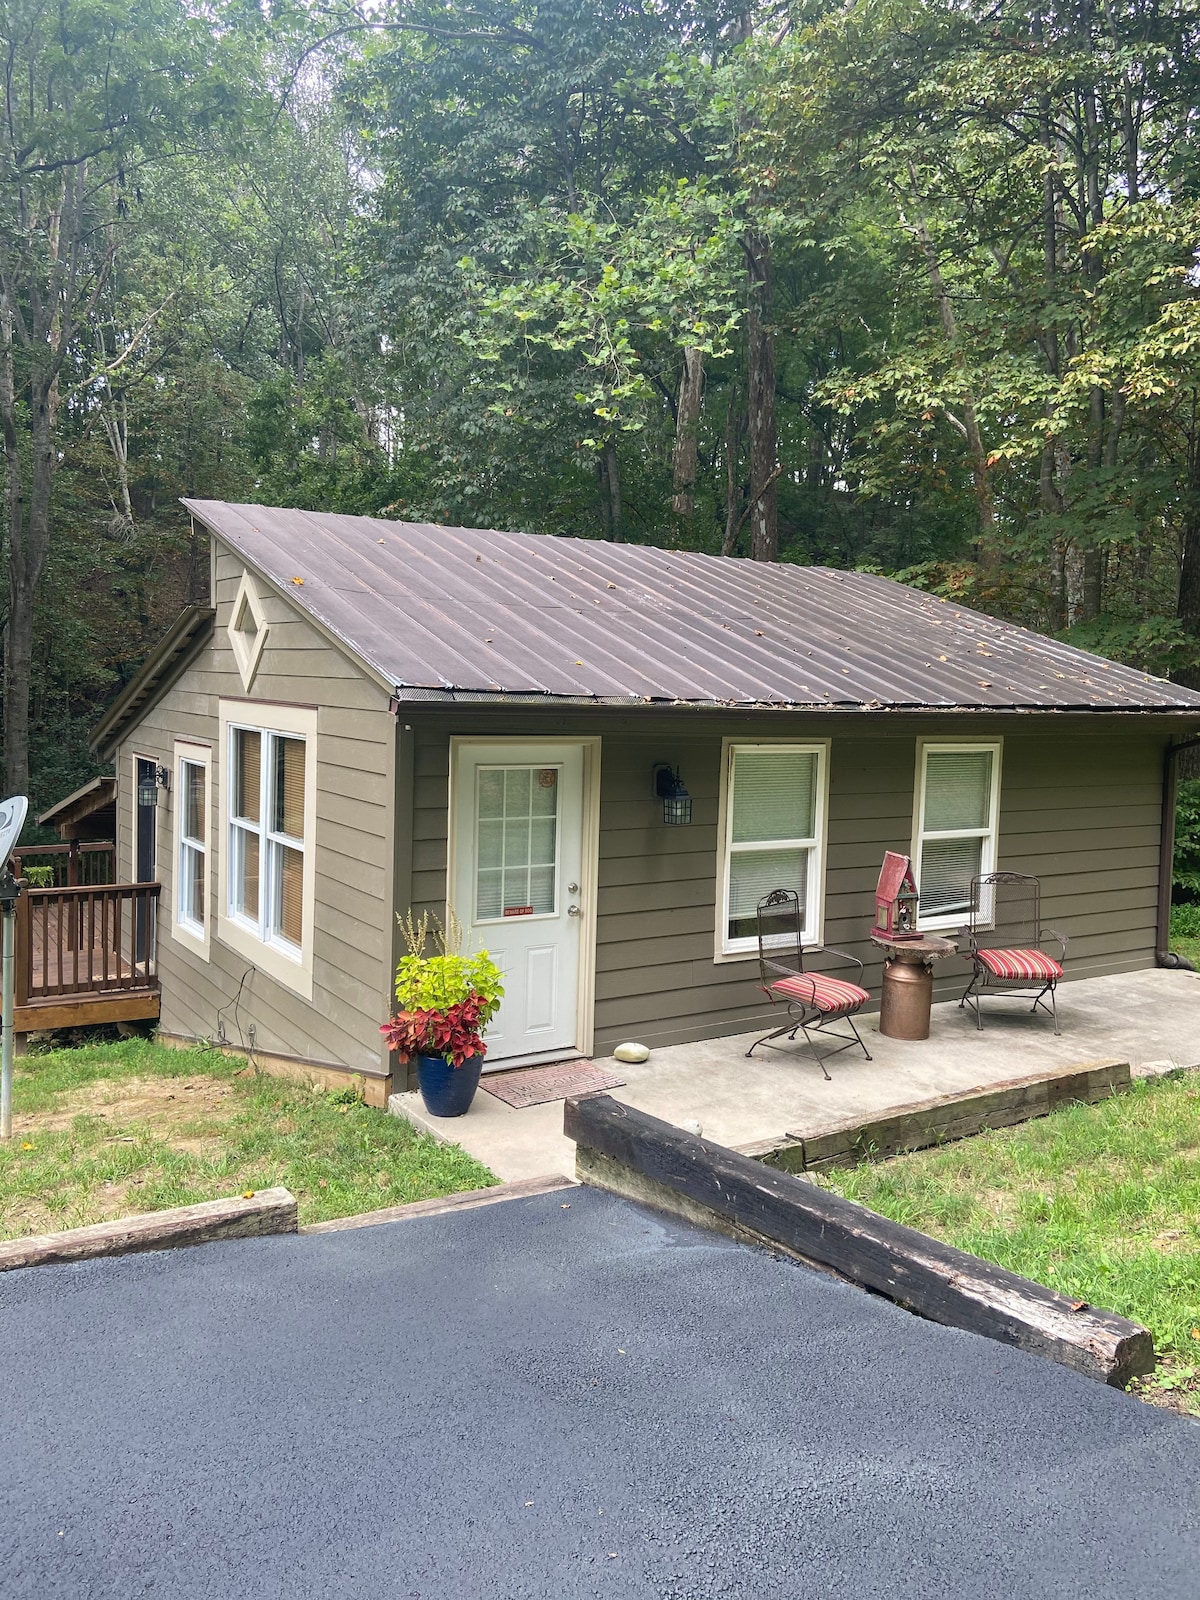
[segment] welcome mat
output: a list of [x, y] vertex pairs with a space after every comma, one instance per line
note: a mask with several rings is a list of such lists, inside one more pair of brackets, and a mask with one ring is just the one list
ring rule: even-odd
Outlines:
[[624, 1079], [587, 1061], [574, 1061], [487, 1075], [481, 1081], [479, 1087], [514, 1108], [522, 1108], [575, 1096], [595, 1093], [623, 1085]]

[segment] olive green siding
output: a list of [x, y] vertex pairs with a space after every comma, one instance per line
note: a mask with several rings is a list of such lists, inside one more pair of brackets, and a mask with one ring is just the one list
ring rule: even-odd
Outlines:
[[[1163, 749], [1169, 734], [1160, 724], [1062, 717], [843, 718], [779, 712], [752, 718], [724, 714], [647, 712], [637, 717], [600, 711], [568, 717], [511, 711], [469, 715], [464, 709], [456, 718], [414, 718], [412, 898], [418, 908], [445, 909], [449, 735], [548, 737], [602, 733], [595, 1053], [603, 1054], [631, 1035], [652, 1046], [747, 1031], [768, 1017], [753, 961], [714, 960], [721, 739], [831, 739], [824, 941], [858, 955], [866, 965], [866, 985], [878, 996], [882, 959], [867, 937], [873, 913], [873, 893], [885, 849], [909, 852], [912, 838], [917, 738], [1004, 738], [998, 866], [1035, 874], [1042, 880], [1043, 922], [1070, 935], [1067, 977], [1080, 978], [1144, 967], [1154, 962]], [[678, 766], [695, 802], [691, 826], [664, 826], [650, 783], [655, 760]], [[938, 969], [939, 998], [960, 993], [968, 974], [965, 962], [951, 958]]]
[[[243, 570], [234, 554], [214, 544], [213, 599], [218, 613], [212, 640], [125, 740], [117, 753], [119, 875], [133, 877], [133, 754], [152, 757], [170, 768], [176, 739], [195, 741], [213, 748], [207, 887], [209, 960], [173, 935], [175, 783], [157, 808], [157, 865], [162, 888], [158, 944], [163, 1032], [185, 1037], [226, 1038], [235, 1045], [255, 1044], [260, 1051], [377, 1074], [387, 1071], [378, 1028], [386, 1014], [392, 951], [395, 726], [387, 692], [291, 605], [260, 582], [257, 586], [270, 632], [250, 692], [245, 691], [225, 632]], [[223, 944], [215, 918], [218, 902], [216, 835], [223, 812], [224, 752], [219, 748], [218, 704], [221, 699], [317, 706], [316, 863], [312, 1002], [291, 990]]]

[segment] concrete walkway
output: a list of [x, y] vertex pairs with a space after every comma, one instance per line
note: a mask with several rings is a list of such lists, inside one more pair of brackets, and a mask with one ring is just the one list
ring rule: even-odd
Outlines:
[[[953, 1002], [935, 1006], [930, 1039], [918, 1043], [881, 1038], [876, 1015], [858, 1019], [872, 1062], [853, 1049], [830, 1061], [831, 1084], [800, 1044], [761, 1050], [748, 1060], [744, 1052], [761, 1032], [659, 1049], [642, 1066], [603, 1062], [626, 1078], [613, 1097], [665, 1120], [732, 1147], [812, 1133], [843, 1118], [877, 1116], [894, 1107], [946, 1093], [971, 1090], [1048, 1069], [1103, 1059], [1127, 1060], [1135, 1070], [1200, 1066], [1200, 973], [1155, 969], [1064, 984], [1059, 993], [1060, 1037], [1042, 1012], [1035, 1017], [1015, 1001], [986, 1001], [984, 1031]], [[393, 1095], [389, 1108], [440, 1139], [458, 1143], [505, 1181], [554, 1173], [574, 1174], [574, 1144], [562, 1134], [562, 1101], [516, 1110], [481, 1090], [465, 1118], [430, 1118], [416, 1094]]]

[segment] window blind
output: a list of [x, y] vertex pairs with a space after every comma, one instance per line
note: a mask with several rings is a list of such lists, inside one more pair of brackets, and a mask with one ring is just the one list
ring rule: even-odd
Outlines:
[[202, 764], [185, 760], [182, 764], [184, 813], [183, 820], [183, 832], [185, 837], [201, 845], [205, 844], [205, 829], [206, 823], [204, 802], [205, 770]]
[[296, 946], [302, 945], [303, 925], [303, 853], [287, 846], [278, 845], [279, 876], [278, 894], [279, 908], [279, 933]]
[[205, 914], [205, 874], [204, 869], [205, 857], [202, 851], [191, 845], [185, 845], [183, 850], [184, 862], [183, 911], [186, 918], [203, 926]]
[[981, 873], [984, 838], [980, 836], [951, 839], [927, 839], [923, 844], [920, 867], [920, 907], [922, 914], [933, 916], [969, 911], [971, 879]]
[[928, 833], [987, 828], [989, 824], [993, 755], [992, 751], [929, 751], [926, 757], [925, 793], [923, 830]]
[[815, 831], [817, 752], [783, 749], [735, 752], [733, 767], [732, 842], [741, 843], [810, 839]]
[[236, 815], [258, 825], [260, 821], [261, 795], [261, 735], [257, 730], [237, 729], [235, 737], [237, 767], [235, 793], [237, 810]]
[[810, 849], [805, 849], [736, 852], [730, 858], [728, 919], [730, 937], [749, 937], [757, 935], [757, 906], [760, 899], [779, 888], [796, 890], [802, 908], [806, 903]]
[[259, 917], [259, 879], [260, 841], [258, 835], [241, 828], [234, 830], [234, 909], [244, 917], [257, 922]]
[[275, 769], [273, 831], [301, 841], [304, 836], [305, 743], [302, 739], [274, 736]]

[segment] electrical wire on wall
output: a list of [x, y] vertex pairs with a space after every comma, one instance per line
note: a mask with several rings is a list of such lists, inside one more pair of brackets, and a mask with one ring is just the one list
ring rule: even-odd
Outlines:
[[257, 1072], [261, 1070], [254, 1058], [256, 1043], [256, 1025], [251, 1021], [243, 1034], [240, 1010], [240, 1004], [247, 981], [256, 973], [257, 969], [249, 965], [244, 971], [232, 1001], [218, 1010], [216, 1017], [218, 1046], [233, 1048], [233, 1044], [226, 1031], [225, 1017], [231, 1013], [233, 1025], [237, 1035], [237, 1046], [247, 1057], [249, 1065]]

